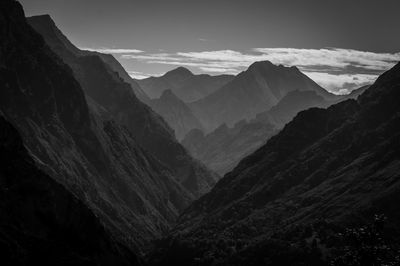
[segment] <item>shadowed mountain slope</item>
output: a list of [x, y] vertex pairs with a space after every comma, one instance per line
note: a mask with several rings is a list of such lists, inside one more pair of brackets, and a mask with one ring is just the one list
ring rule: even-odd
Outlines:
[[[177, 265], [216, 265], [259, 265], [266, 261], [273, 265], [323, 265], [321, 252], [329, 256], [329, 236], [337, 226], [366, 221], [375, 213], [384, 213], [388, 218], [388, 228], [392, 237], [400, 236], [399, 220], [400, 164], [400, 106], [398, 102], [400, 98], [400, 63], [380, 76], [374, 84], [355, 100], [348, 100], [332, 106], [326, 109], [314, 108], [301, 112], [275, 136], [253, 154], [243, 159], [233, 171], [224, 176], [210, 192], [192, 204], [183, 214], [170, 239], [160, 244], [155, 261], [159, 262], [172, 261]], [[307, 243], [311, 238], [316, 238], [313, 257]], [[185, 250], [186, 257], [174, 259], [173, 253]], [[264, 250], [276, 250], [271, 253]]]
[[[102, 60], [98, 53], [94, 53], [81, 50], [78, 54], [70, 52], [68, 48], [73, 44], [65, 45], [61, 45], [68, 40], [64, 39], [60, 39], [55, 35], [48, 36], [46, 35], [58, 31], [53, 21], [49, 20], [49, 16], [40, 16], [28, 19], [36, 22], [31, 24], [43, 35], [46, 41], [53, 51], [58, 55], [72, 68], [73, 72], [86, 94], [98, 104], [107, 110], [117, 122], [127, 127], [129, 131], [136, 139], [141, 146], [150, 152], [168, 168], [182, 185], [194, 195], [197, 196], [207, 192], [214, 184], [217, 176], [209, 171], [206, 167], [191, 157], [184, 148], [175, 138], [174, 133], [164, 120], [149, 107], [137, 99], [130, 85], [122, 80], [118, 74], [107, 64]], [[42, 29], [55, 28], [51, 31]]]
[[113, 120], [113, 116], [105, 109], [89, 98], [87, 103], [83, 90], [70, 69], [46, 44], [42, 37], [27, 24], [22, 8], [18, 2], [11, 0], [1, 1], [0, 18], [0, 112], [18, 131], [26, 148], [40, 170], [65, 187], [68, 193], [76, 197], [94, 213], [98, 223], [103, 225], [110, 235], [131, 250], [140, 251], [153, 239], [164, 234], [175, 220], [178, 214], [193, 199], [192, 195], [177, 182], [172, 172], [138, 144], [131, 132]]
[[26, 149], [17, 130], [0, 115], [0, 225], [0, 247], [2, 251], [2, 265], [138, 265], [142, 265], [136, 255], [112, 237], [92, 211], [78, 198], [37, 167], [35, 161]]
[[112, 71], [117, 72], [119, 76], [124, 82], [129, 83], [134, 91], [136, 96], [143, 102], [147, 103], [149, 99], [147, 95], [142, 91], [139, 85], [134, 79], [132, 79], [122, 66], [112, 55], [108, 54], [104, 54], [92, 51], [84, 51], [79, 49], [70, 42], [67, 38], [56, 26], [54, 22], [49, 15], [41, 15], [39, 16], [35, 16], [28, 18], [28, 21], [35, 30], [45, 37], [47, 43], [51, 44], [51, 48], [56, 51], [63, 58], [67, 58], [72, 54], [76, 56], [91, 55], [96, 55], [100, 57], [107, 65]]

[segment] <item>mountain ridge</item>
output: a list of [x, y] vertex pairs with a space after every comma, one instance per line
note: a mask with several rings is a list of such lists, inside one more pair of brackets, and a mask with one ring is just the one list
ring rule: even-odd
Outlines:
[[208, 133], [223, 123], [232, 126], [237, 122], [243, 119], [249, 120], [255, 118], [256, 115], [269, 109], [280, 101], [288, 92], [296, 90], [303, 91], [310, 90], [315, 92], [326, 99], [332, 99], [337, 97], [328, 92], [301, 72], [295, 67], [291, 67], [277, 66], [268, 61], [254, 62], [247, 70], [240, 73], [231, 81], [213, 93], [204, 98], [190, 104], [195, 114], [206, 128]]
[[157, 77], [150, 77], [145, 79], [137, 80], [137, 81], [146, 93], [152, 98], [159, 98], [164, 90], [172, 90], [180, 99], [186, 103], [192, 102], [202, 98], [217, 90], [227, 82], [231, 80], [234, 77], [230, 75], [221, 75], [213, 76], [206, 74], [194, 74], [186, 68], [182, 67], [179, 67], [167, 72], [163, 76]]
[[[147, 105], [138, 99], [129, 83], [124, 82], [119, 75], [114, 69], [105, 63], [101, 56], [97, 53], [82, 51], [77, 55], [71, 53], [60, 46], [64, 41], [56, 36], [48, 36], [50, 31], [42, 29], [53, 28], [56, 24], [46, 25], [41, 25], [41, 23], [50, 23], [46, 20], [40, 20], [40, 17], [35, 17], [33, 25], [43, 36], [55, 53], [61, 57], [71, 68], [73, 72], [87, 96], [95, 101], [109, 112], [117, 122], [127, 127], [141, 146], [151, 153], [168, 168], [174, 175], [177, 181], [184, 185], [196, 197], [209, 190], [217, 178], [215, 174], [209, 171], [204, 165], [192, 158], [186, 151], [183, 146], [178, 143], [172, 130], [160, 115], [157, 114]], [[56, 42], [52, 41], [56, 38]]]

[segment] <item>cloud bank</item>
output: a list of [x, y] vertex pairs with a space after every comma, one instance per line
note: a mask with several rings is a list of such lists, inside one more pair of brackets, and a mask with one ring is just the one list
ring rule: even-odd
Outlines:
[[136, 49], [130, 49], [112, 48], [92, 48], [84, 47], [79, 49], [83, 50], [101, 52], [99, 53], [114, 54], [132, 54], [143, 53], [144, 51]]
[[[215, 74], [236, 74], [244, 70], [251, 64], [256, 61], [261, 61], [268, 60], [275, 64], [279, 64], [287, 66], [296, 66], [304, 73], [328, 90], [334, 93], [347, 93], [356, 88], [373, 82], [379, 74], [391, 68], [396, 62], [400, 61], [400, 53], [378, 53], [336, 48], [312, 49], [282, 48], [255, 48], [244, 52], [231, 50], [202, 51], [198, 52], [154, 53], [149, 53], [139, 50], [131, 49], [104, 49], [102, 50], [120, 55], [121, 58], [128, 60], [136, 60], [142, 63], [155, 64], [160, 64], [189, 67], [196, 72]], [[123, 50], [131, 51], [129, 52], [123, 52]]]

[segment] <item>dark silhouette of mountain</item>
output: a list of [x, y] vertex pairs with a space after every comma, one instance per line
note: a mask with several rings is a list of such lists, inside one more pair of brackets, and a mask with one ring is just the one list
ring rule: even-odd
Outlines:
[[[332, 246], [344, 244], [330, 241], [338, 228], [354, 223], [363, 223], [376, 213], [384, 213], [387, 217], [389, 234], [398, 241], [399, 233], [400, 211], [399, 207], [400, 183], [399, 175], [400, 169], [400, 104], [400, 63], [386, 72], [356, 100], [347, 100], [326, 109], [312, 108], [301, 112], [276, 135], [254, 153], [242, 160], [234, 170], [223, 177], [210, 192], [195, 202], [184, 212], [170, 237], [159, 243], [159, 247], [154, 254], [154, 264], [167, 262], [177, 265], [260, 265], [267, 262], [271, 265], [323, 265], [329, 263], [321, 261], [330, 254]], [[178, 252], [186, 254], [180, 257], [174, 257]]]
[[54, 22], [49, 15], [41, 15], [39, 16], [35, 16], [28, 18], [28, 21], [35, 30], [45, 37], [47, 43], [50, 44], [51, 48], [59, 54], [63, 58], [68, 58], [73, 56], [96, 55], [100, 57], [107, 65], [110, 71], [117, 72], [120, 78], [127, 83], [129, 83], [134, 91], [136, 96], [143, 102], [147, 103], [149, 99], [147, 95], [142, 91], [139, 85], [134, 79], [132, 79], [122, 66], [112, 55], [108, 54], [104, 54], [96, 52], [90, 51], [82, 51], [72, 44], [67, 38], [57, 27]]
[[[43, 35], [47, 43], [57, 55], [61, 57], [65, 63], [69, 65], [73, 71], [74, 75], [79, 82], [88, 97], [108, 111], [117, 122], [127, 127], [131, 134], [133, 134], [142, 147], [149, 151], [166, 166], [167, 166], [179, 182], [194, 195], [197, 196], [207, 192], [214, 184], [217, 176], [209, 171], [206, 167], [191, 157], [184, 148], [175, 138], [174, 133], [164, 120], [154, 112], [148, 106], [137, 99], [130, 84], [124, 82], [116, 72], [96, 53], [81, 51], [77, 54], [64, 47], [73, 46], [67, 39], [61, 39], [56, 35], [46, 36], [54, 32], [59, 32], [54, 23], [47, 15], [28, 19], [36, 21], [31, 25]], [[42, 29], [56, 28], [52, 30], [44, 30]], [[69, 45], [61, 45], [67, 41]]]
[[[114, 120], [114, 114], [85, 95], [73, 72], [46, 44], [42, 37], [27, 23], [21, 5], [13, 0], [1, 1], [0, 20], [0, 113], [17, 129], [30, 156], [34, 159], [36, 167], [64, 187], [68, 193], [57, 189], [61, 194], [54, 197], [55, 203], [60, 203], [60, 213], [55, 213], [51, 210], [41, 218], [53, 224], [52, 216], [57, 215], [58, 222], [48, 229], [56, 233], [69, 223], [84, 223], [89, 213], [77, 205], [76, 214], [63, 213], [64, 204], [72, 201], [70, 195], [75, 197], [94, 213], [98, 224], [102, 224], [109, 235], [128, 249], [137, 251], [144, 248], [151, 240], [164, 234], [175, 220], [179, 212], [189, 204], [194, 197], [177, 182], [174, 174], [170, 169], [141, 147], [131, 132]], [[28, 181], [29, 169], [21, 162], [21, 172], [26, 174], [27, 181], [22, 184], [27, 197], [31, 189], [35, 189], [35, 175]], [[71, 224], [71, 232], [78, 232], [91, 225], [96, 226], [90, 216], [80, 229]], [[30, 215], [24, 211], [35, 211], [27, 206], [17, 215]], [[147, 119], [151, 119], [149, 108], [140, 110], [145, 116], [148, 111]], [[6, 171], [4, 178], [9, 178], [19, 174]], [[108, 247], [100, 248], [93, 244], [94, 252], [100, 252]], [[50, 185], [43, 188], [45, 193], [52, 193]], [[18, 168], [19, 161], [11, 161], [13, 167]], [[18, 239], [9, 239], [10, 243], [14, 242], [18, 245]], [[42, 208], [53, 208], [50, 202]], [[51, 200], [51, 194], [48, 199], [43, 195], [42, 201]], [[38, 225], [38, 230], [45, 229], [45, 225]], [[99, 240], [106, 237], [99, 231]], [[104, 84], [111, 81], [105, 80], [106, 75], [102, 75]], [[155, 124], [149, 120], [148, 126]], [[132, 96], [134, 100], [134, 93], [130, 90]], [[14, 204], [11, 200], [6, 204]], [[77, 219], [82, 214], [82, 220]], [[71, 203], [70, 208], [76, 206]]]
[[152, 98], [159, 98], [164, 90], [170, 90], [182, 100], [185, 102], [192, 102], [201, 99], [214, 92], [234, 78], [230, 75], [224, 75], [212, 76], [205, 74], [195, 75], [187, 69], [183, 67], [179, 67], [168, 72], [160, 77], [151, 77], [141, 80], [137, 80], [137, 81], [146, 93]]
[[245, 71], [239, 74], [231, 81], [213, 93], [206, 97], [191, 104], [190, 106], [208, 132], [213, 130], [224, 123], [231, 127], [237, 122], [244, 119], [249, 120], [254, 118], [257, 114], [268, 110], [275, 105], [289, 92], [297, 90], [300, 91], [313, 91], [320, 96], [327, 100], [332, 100], [338, 98], [334, 95], [329, 93], [301, 72], [295, 67], [291, 67], [277, 66], [268, 61], [254, 63]]
[[205, 135], [200, 129], [194, 129], [187, 134], [183, 140], [182, 143], [192, 156], [200, 160], [210, 169], [222, 176], [233, 169], [241, 159], [250, 154], [260, 147], [271, 136], [276, 133], [274, 126], [268, 123], [257, 121], [245, 122], [247, 121], [239, 121], [234, 127], [229, 128], [224, 124], [219, 127], [211, 133]]
[[192, 129], [202, 129], [202, 125], [194, 115], [189, 107], [181, 100], [169, 89], [164, 91], [159, 99], [150, 100], [149, 104], [153, 110], [162, 116], [172, 129], [173, 129], [178, 140], [182, 140], [185, 135]]
[[0, 248], [2, 252], [2, 265], [142, 265], [136, 255], [125, 246], [114, 239], [92, 211], [87, 207], [85, 203], [43, 171], [39, 169], [35, 160], [25, 147], [17, 130], [0, 115], [0, 216]]

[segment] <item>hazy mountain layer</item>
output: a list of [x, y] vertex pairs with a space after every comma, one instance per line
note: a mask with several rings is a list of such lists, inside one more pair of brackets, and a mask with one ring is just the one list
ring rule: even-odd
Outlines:
[[185, 68], [180, 67], [170, 71], [160, 77], [151, 77], [141, 80], [137, 80], [137, 81], [146, 93], [152, 98], [159, 98], [165, 90], [170, 90], [182, 100], [185, 102], [192, 102], [201, 99], [214, 92], [234, 78], [230, 75], [224, 75], [212, 76], [205, 74], [195, 75]]
[[206, 135], [201, 130], [195, 129], [189, 132], [183, 140], [182, 143], [194, 157], [200, 160], [209, 168], [222, 176], [233, 169], [241, 159], [253, 152], [266, 142], [267, 139], [277, 132], [271, 124], [257, 121], [246, 122], [245, 120], [237, 123], [234, 127], [229, 128], [224, 124], [212, 132]]
[[165, 90], [162, 94], [160, 98], [148, 101], [150, 106], [151, 106], [153, 110], [162, 116], [169, 125], [174, 131], [176, 137], [179, 141], [183, 139], [188, 132], [193, 129], [202, 129], [202, 126], [198, 119], [195, 117], [191, 109], [170, 90]]
[[329, 93], [301, 72], [295, 67], [291, 67], [277, 66], [268, 61], [254, 63], [245, 71], [236, 76], [234, 79], [215, 92], [204, 98], [195, 102], [190, 105], [196, 115], [209, 133], [220, 125], [224, 123], [231, 127], [237, 122], [244, 119], [250, 120], [260, 113], [268, 110], [275, 105], [289, 92], [297, 90], [300, 91], [313, 91], [326, 100], [335, 99], [335, 95]]

